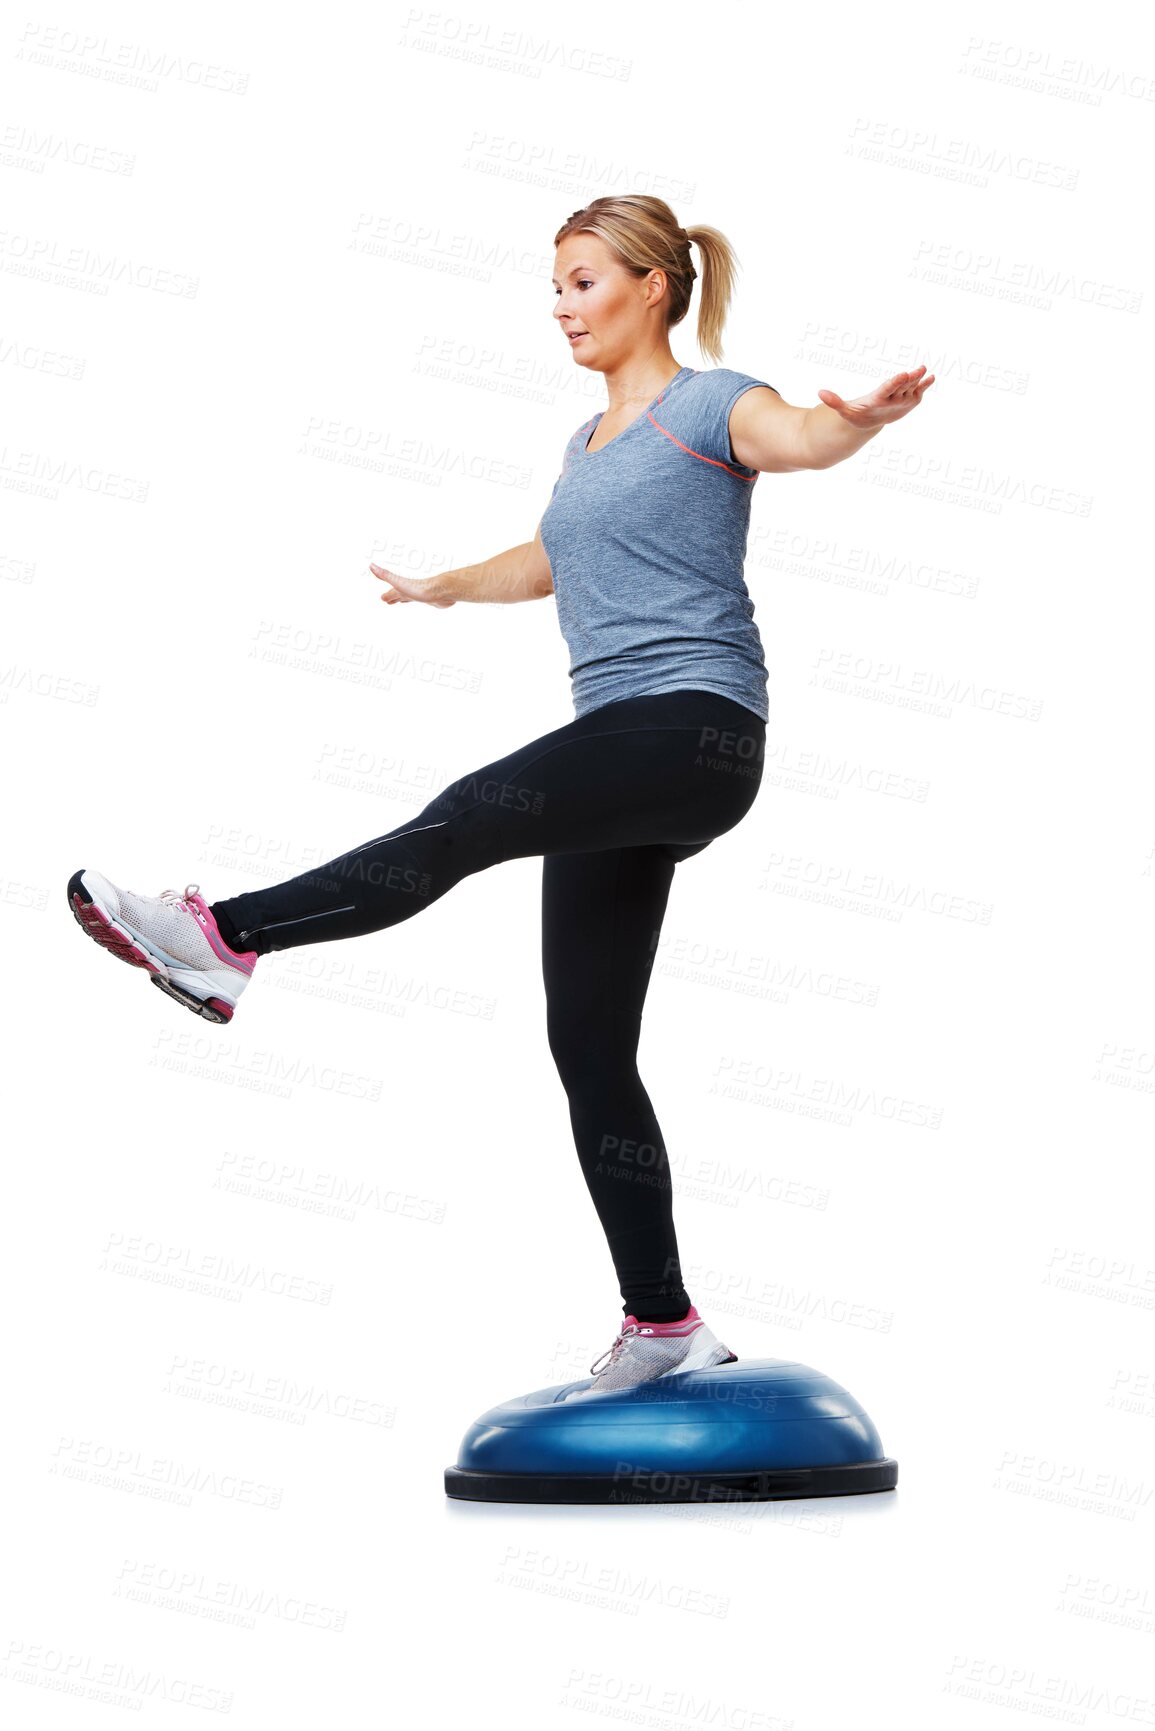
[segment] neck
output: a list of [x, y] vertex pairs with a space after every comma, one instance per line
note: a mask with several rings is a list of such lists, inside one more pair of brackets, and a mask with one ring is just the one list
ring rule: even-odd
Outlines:
[[650, 403], [676, 375], [682, 369], [667, 346], [662, 350], [641, 355], [635, 354], [604, 372], [608, 397], [608, 412], [611, 416], [620, 409], [635, 408]]

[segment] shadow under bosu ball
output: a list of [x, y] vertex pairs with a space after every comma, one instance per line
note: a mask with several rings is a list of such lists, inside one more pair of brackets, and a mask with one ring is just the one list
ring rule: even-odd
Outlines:
[[878, 1432], [863, 1408], [846, 1390], [823, 1373], [795, 1361], [757, 1359], [669, 1375], [625, 1391], [588, 1392], [591, 1379], [549, 1387], [507, 1401], [484, 1412], [465, 1434], [455, 1465], [445, 1470], [445, 1492], [451, 1498], [491, 1502], [608, 1504], [747, 1501], [843, 1495], [894, 1489], [898, 1462], [885, 1456]]

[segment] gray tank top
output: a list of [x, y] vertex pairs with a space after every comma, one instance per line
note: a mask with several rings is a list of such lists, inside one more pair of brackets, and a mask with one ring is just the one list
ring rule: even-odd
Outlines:
[[727, 368], [698, 371], [684, 366], [647, 408], [600, 451], [585, 448], [602, 415], [596, 414], [572, 434], [540, 530], [552, 573], [559, 625], [568, 646], [575, 718], [615, 700], [694, 686], [728, 696], [768, 721], [764, 652], [743, 574], [753, 487], [760, 472], [735, 462], [727, 429], [730, 408], [745, 391], [767, 382]]

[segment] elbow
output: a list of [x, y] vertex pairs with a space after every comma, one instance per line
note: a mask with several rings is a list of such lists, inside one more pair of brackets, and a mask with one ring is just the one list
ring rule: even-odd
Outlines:
[[811, 425], [811, 409], [801, 410], [800, 417], [796, 424], [792, 453], [794, 470], [818, 471], [827, 469], [840, 459], [831, 453], [829, 444], [815, 438], [815, 433], [821, 430]]

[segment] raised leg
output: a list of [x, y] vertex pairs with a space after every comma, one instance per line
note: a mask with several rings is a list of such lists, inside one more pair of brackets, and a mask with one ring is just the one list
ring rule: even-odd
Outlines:
[[225, 943], [258, 953], [361, 935], [413, 917], [467, 876], [511, 858], [662, 844], [682, 859], [738, 823], [754, 801], [761, 773], [765, 731], [762, 721], [739, 705], [709, 692], [680, 690], [611, 702], [454, 781], [407, 822], [293, 879], [212, 903]]

